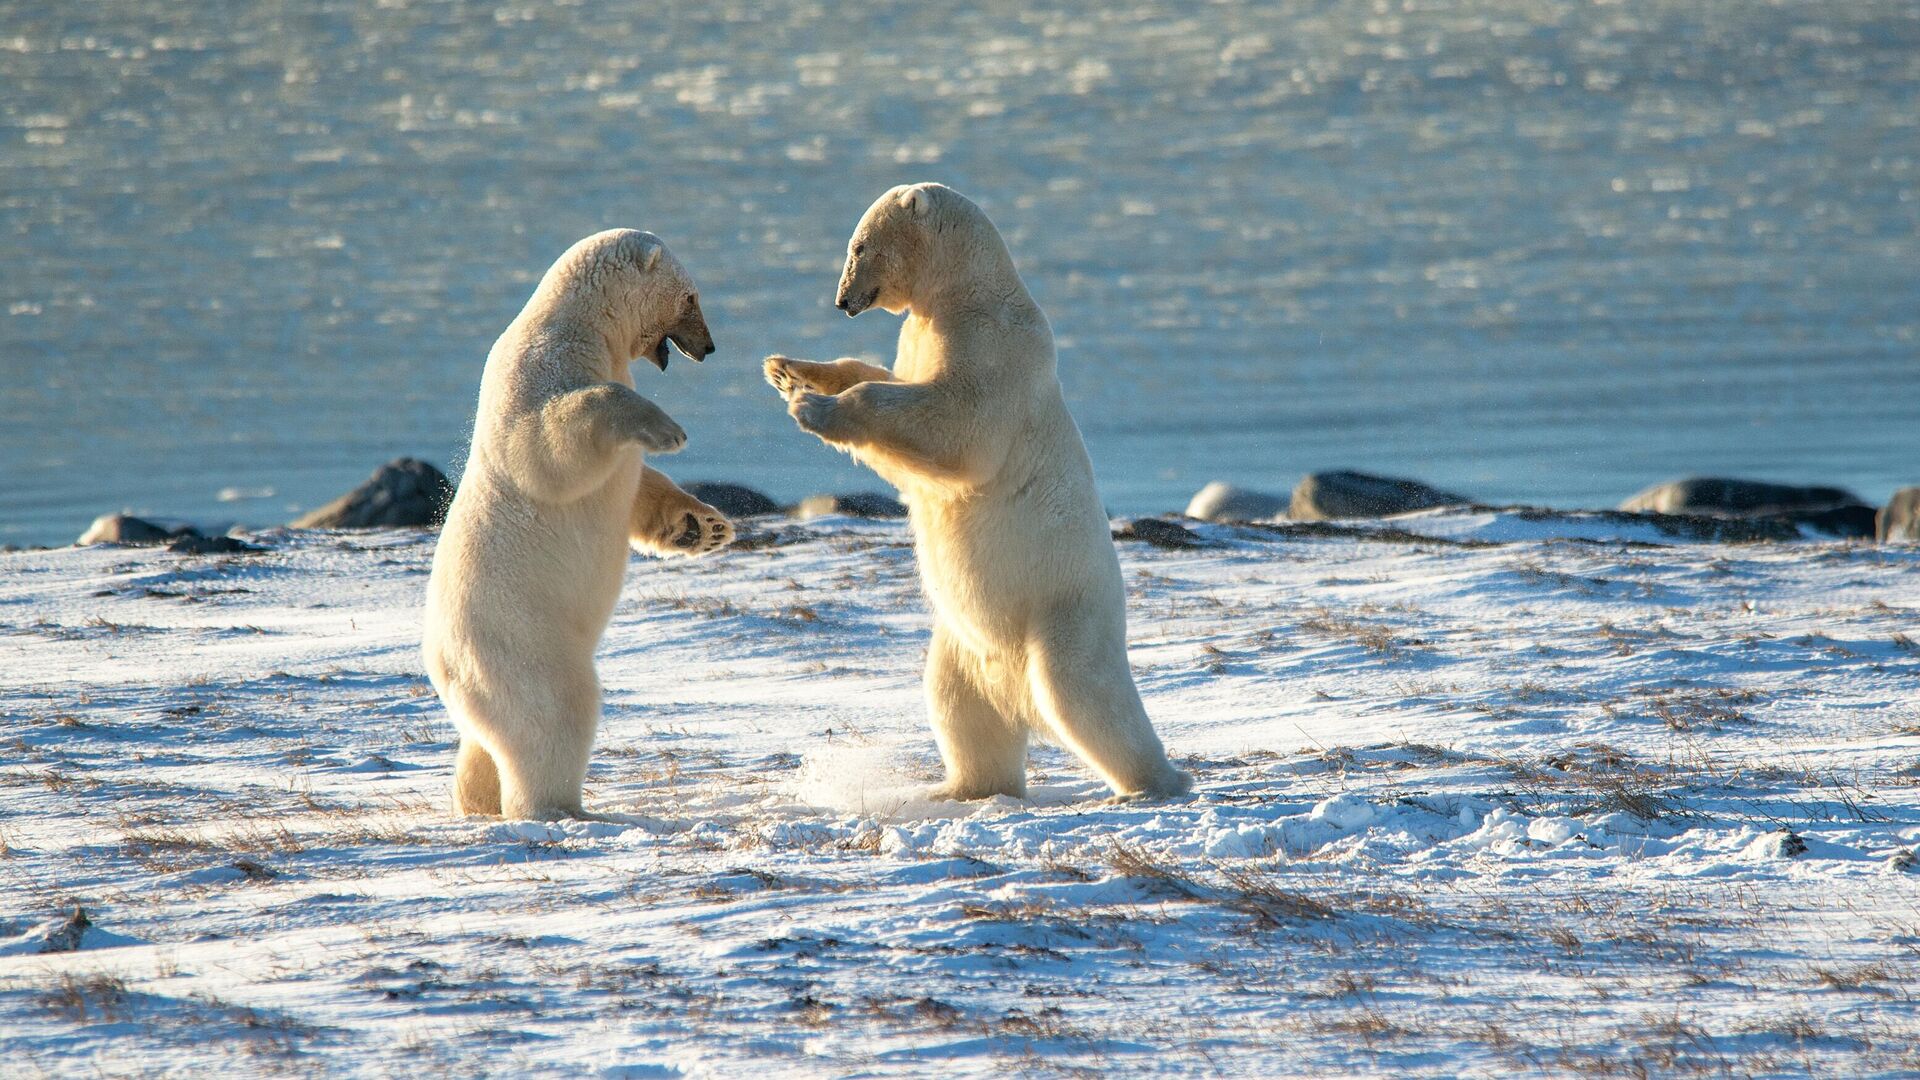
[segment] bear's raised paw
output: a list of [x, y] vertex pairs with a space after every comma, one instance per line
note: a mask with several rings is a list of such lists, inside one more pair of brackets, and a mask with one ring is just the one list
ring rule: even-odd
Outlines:
[[781, 355], [773, 355], [766, 359], [763, 366], [763, 372], [767, 382], [784, 396], [789, 398], [797, 393], [814, 391], [815, 387], [799, 373], [795, 366], [798, 362]]
[[668, 526], [668, 534], [658, 538], [659, 542], [652, 550], [663, 550], [692, 557], [709, 554], [730, 544], [735, 537], [733, 526], [724, 516], [709, 507], [688, 511], [673, 517]]
[[686, 446], [688, 439], [684, 429], [663, 412], [656, 417], [652, 417], [640, 428], [638, 441], [643, 448], [651, 453], [664, 454], [676, 453]]

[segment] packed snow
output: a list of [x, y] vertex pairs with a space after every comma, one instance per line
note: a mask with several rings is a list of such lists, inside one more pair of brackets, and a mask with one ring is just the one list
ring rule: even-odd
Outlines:
[[260, 554], [202, 557], [116, 546], [0, 554], [0, 1056], [11, 1074], [556, 1073], [616, 1076], [1515, 1074], [1911, 1075], [1920, 1068], [1920, 1015], [1912, 1006], [1920, 923], [1920, 548], [1824, 542], [1731, 545], [1516, 536], [1463, 512], [1423, 516], [1424, 531], [1194, 525], [1199, 547], [1122, 543], [1137, 679], [1159, 730], [1197, 788], [1180, 801], [1117, 802], [1065, 752], [1036, 750], [1030, 800], [930, 801], [939, 772], [918, 689], [928, 622], [904, 525], [839, 519], [750, 527], [737, 548], [700, 562], [636, 559], [600, 657], [607, 709], [588, 800], [607, 820], [540, 823], [453, 818], [445, 808], [454, 741], [416, 655], [431, 533], [259, 532]]

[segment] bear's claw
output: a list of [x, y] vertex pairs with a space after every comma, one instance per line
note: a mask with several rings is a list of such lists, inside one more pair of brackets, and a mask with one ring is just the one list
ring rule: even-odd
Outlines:
[[687, 436], [683, 428], [662, 412], [659, 417], [640, 432], [640, 444], [648, 452], [662, 454], [671, 454], [683, 449], [687, 442]]
[[767, 382], [784, 396], [790, 396], [796, 388], [805, 386], [789, 366], [790, 359], [784, 356], [774, 355], [767, 358], [763, 366], [763, 372]]

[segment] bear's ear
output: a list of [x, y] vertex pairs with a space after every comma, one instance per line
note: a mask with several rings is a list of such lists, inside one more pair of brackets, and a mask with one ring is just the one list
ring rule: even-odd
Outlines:
[[928, 192], [919, 187], [912, 187], [903, 192], [896, 203], [900, 208], [910, 211], [915, 217], [924, 217], [930, 209], [931, 201]]
[[640, 260], [640, 267], [643, 272], [652, 272], [658, 264], [663, 246], [657, 242], [648, 246]]

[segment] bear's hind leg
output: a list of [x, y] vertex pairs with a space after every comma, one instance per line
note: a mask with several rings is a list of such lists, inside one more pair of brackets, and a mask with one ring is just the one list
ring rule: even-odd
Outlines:
[[936, 797], [960, 800], [978, 799], [1002, 794], [1024, 799], [1026, 792], [1027, 731], [1024, 725], [1009, 719], [996, 709], [980, 688], [978, 666], [936, 622], [928, 658], [925, 683], [931, 725], [947, 771], [946, 782], [934, 792]]
[[1028, 677], [1035, 708], [1053, 736], [1095, 770], [1118, 795], [1166, 797], [1184, 794], [1191, 789], [1191, 776], [1171, 765], [1140, 700], [1125, 659], [1124, 630], [1102, 632], [1101, 626], [1089, 626], [1083, 613], [1064, 612], [1030, 643]]
[[502, 816], [510, 819], [547, 820], [581, 816], [584, 780], [600, 716], [600, 691], [590, 662], [575, 668], [534, 668], [521, 673], [525, 690], [514, 693], [514, 700], [501, 702], [495, 729], [490, 734], [490, 744], [500, 777]]
[[501, 813], [501, 791], [498, 771], [491, 755], [474, 738], [462, 736], [457, 753], [453, 799], [455, 813], [463, 816], [478, 814], [497, 816]]

